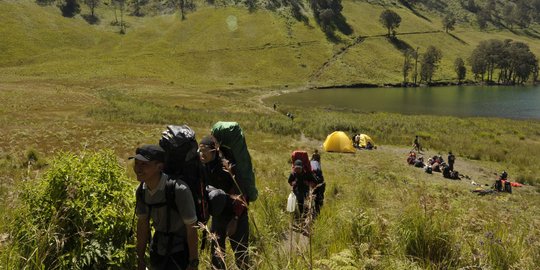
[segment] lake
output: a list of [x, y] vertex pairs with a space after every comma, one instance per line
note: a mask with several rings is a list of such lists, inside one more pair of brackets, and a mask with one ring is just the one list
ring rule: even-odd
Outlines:
[[389, 112], [407, 114], [425, 114], [476, 117], [494, 117], [520, 119], [540, 119], [540, 86], [449, 86], [444, 87], [396, 88], [351, 88], [329, 89], [317, 89], [280, 95], [266, 99], [265, 102], [270, 105], [274, 103], [306, 107], [315, 107], [335, 109], [352, 109], [362, 112]]

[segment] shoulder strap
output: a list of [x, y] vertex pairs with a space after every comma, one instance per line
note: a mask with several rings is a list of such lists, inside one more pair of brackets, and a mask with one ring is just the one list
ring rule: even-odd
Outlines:
[[177, 212], [178, 212], [178, 208], [176, 204], [175, 197], [175, 189], [176, 181], [172, 179], [168, 179], [166, 183], [165, 189], [166, 203], [169, 208], [171, 208]]

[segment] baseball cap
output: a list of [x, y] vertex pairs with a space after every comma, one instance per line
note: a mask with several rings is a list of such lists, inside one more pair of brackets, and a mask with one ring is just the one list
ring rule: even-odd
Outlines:
[[295, 159], [294, 166], [294, 167], [298, 167], [302, 168], [303, 166], [303, 164], [301, 160], [297, 159], [296, 161]]
[[138, 147], [136, 150], [136, 155], [134, 156], [129, 157], [129, 159], [136, 159], [142, 161], [157, 161], [164, 162], [165, 160], [165, 151], [158, 145], [145, 145]]

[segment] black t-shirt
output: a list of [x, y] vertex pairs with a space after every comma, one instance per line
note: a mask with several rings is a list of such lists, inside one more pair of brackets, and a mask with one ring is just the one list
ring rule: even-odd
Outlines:
[[299, 174], [292, 172], [289, 177], [288, 182], [289, 184], [293, 184], [291, 183], [296, 180], [296, 183], [294, 187], [294, 191], [299, 194], [305, 194], [309, 192], [309, 184], [311, 183], [315, 184], [317, 182], [315, 178], [312, 173], [307, 173], [303, 172]]
[[217, 157], [212, 161], [208, 163], [202, 165], [207, 174], [208, 180], [207, 184], [224, 191], [229, 194], [240, 194], [240, 193], [234, 182], [234, 180], [230, 173], [226, 172], [223, 167], [222, 162], [222, 158]]

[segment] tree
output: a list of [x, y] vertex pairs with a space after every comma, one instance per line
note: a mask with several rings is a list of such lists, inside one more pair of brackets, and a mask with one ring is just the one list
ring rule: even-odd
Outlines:
[[451, 14], [446, 15], [443, 19], [443, 26], [447, 34], [450, 29], [450, 31], [455, 29], [454, 27], [456, 23], [456, 20], [454, 15], [450, 13]]
[[143, 16], [143, 14], [141, 11], [141, 7], [146, 4], [148, 0], [130, 0], [130, 3], [133, 8], [133, 10], [131, 14], [134, 16]]
[[[115, 16], [115, 22], [120, 28], [120, 33], [123, 34], [125, 33], [125, 24], [123, 20], [123, 16], [125, 8], [125, 0], [111, 0], [112, 5], [113, 5]], [[117, 8], [120, 12], [120, 21], [118, 21], [117, 12]]]
[[532, 10], [532, 18], [535, 22], [540, 23], [540, 0], [534, 0], [531, 2]]
[[495, 0], [488, 0], [486, 3], [484, 10], [490, 14], [490, 16], [496, 13], [496, 6], [497, 4]]
[[514, 19], [517, 25], [521, 27], [522, 28], [528, 28], [532, 21], [531, 12], [531, 8], [527, 2], [531, 0], [518, 0], [516, 4], [515, 14], [515, 18]]
[[473, 73], [475, 74], [475, 78], [481, 77], [483, 82], [484, 76], [487, 72], [487, 80], [492, 81], [495, 70], [499, 70], [499, 77], [498, 82], [505, 84], [520, 84], [526, 82], [532, 74], [535, 79], [538, 68], [538, 62], [536, 57], [530, 50], [527, 44], [520, 42], [515, 42], [511, 40], [489, 40], [480, 42], [478, 46], [473, 51], [469, 59]]
[[441, 60], [442, 56], [442, 52], [437, 48], [431, 45], [427, 48], [426, 52], [422, 55], [421, 62], [421, 66], [420, 73], [421, 81], [427, 82], [428, 84], [432, 82], [432, 78]]
[[[342, 13], [343, 7], [340, 0], [310, 0], [311, 9], [312, 9], [314, 17], [317, 23], [329, 38], [334, 39], [335, 37], [334, 33], [336, 29], [347, 35], [352, 34], [352, 29], [347, 23], [345, 18]], [[297, 3], [294, 5], [298, 5]]]
[[195, 8], [196, 8], [194, 3], [193, 0], [167, 0], [171, 3], [179, 10], [181, 15], [181, 19], [184, 20], [186, 19], [186, 15], [187, 11], [191, 10], [195, 10]]
[[91, 12], [91, 16], [94, 17], [95, 17], [95, 8], [100, 4], [101, 0], [84, 0], [85, 4], [90, 8]]
[[415, 52], [410, 50], [406, 50], [404, 54], [404, 61], [402, 69], [403, 75], [403, 82], [405, 85], [408, 81], [409, 71], [411, 70], [412, 66], [412, 60], [414, 56]]
[[502, 16], [508, 27], [511, 29], [513, 28], [514, 18], [514, 4], [510, 3], [508, 3], [508, 4], [504, 6]]
[[462, 4], [463, 8], [473, 13], [479, 12], [478, 11], [478, 7], [475, 2], [474, 0], [467, 0], [465, 4], [465, 2], [462, 2]]
[[398, 28], [401, 22], [401, 17], [395, 12], [391, 10], [387, 9], [382, 12], [379, 18], [379, 20], [384, 27], [388, 29], [388, 37], [390, 37], [394, 30], [394, 29]]
[[62, 11], [62, 15], [65, 17], [74, 17], [75, 15], [80, 13], [80, 6], [77, 0], [65, 0], [60, 6], [60, 10]]
[[465, 79], [467, 70], [464, 63], [463, 59], [458, 57], [458, 58], [455, 59], [454, 64], [454, 69], [455, 71], [459, 82], [461, 83], [462, 80]]
[[479, 26], [481, 30], [483, 30], [487, 28], [487, 24], [490, 20], [490, 14], [488, 11], [484, 10], [480, 10], [476, 15], [476, 19]]

